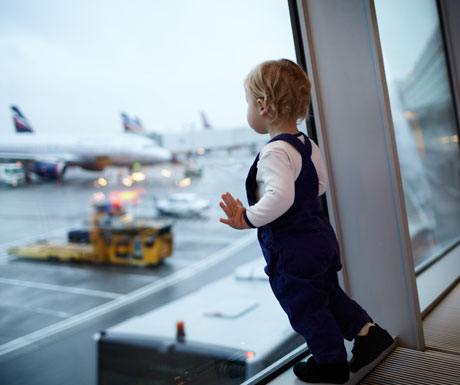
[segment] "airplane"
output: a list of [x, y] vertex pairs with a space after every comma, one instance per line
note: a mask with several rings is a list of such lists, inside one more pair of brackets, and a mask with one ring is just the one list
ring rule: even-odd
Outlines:
[[197, 155], [202, 155], [207, 152], [211, 151], [226, 150], [231, 150], [245, 147], [255, 151], [256, 148], [260, 147], [268, 140], [265, 136], [256, 134], [248, 127], [222, 128], [217, 129], [211, 125], [205, 111], [200, 111], [200, 116], [202, 125], [202, 129], [185, 132], [169, 132], [162, 134], [152, 131], [147, 131], [142, 124], [138, 117], [131, 118], [125, 111], [121, 113], [122, 124], [124, 132], [128, 132], [153, 139], [161, 146], [168, 148], [173, 153], [175, 160], [184, 155], [187, 159]]
[[172, 161], [172, 154], [168, 149], [160, 147], [157, 143], [148, 138], [136, 135], [118, 134], [72, 136], [55, 134], [49, 135], [35, 133], [25, 116], [18, 107], [13, 105], [11, 107], [16, 134], [3, 134], [0, 143], [0, 161], [19, 161], [23, 163], [27, 172], [35, 174], [44, 179], [62, 180], [67, 167], [80, 167], [86, 170], [100, 171], [110, 165], [115, 166], [132, 168], [135, 164], [148, 165]]

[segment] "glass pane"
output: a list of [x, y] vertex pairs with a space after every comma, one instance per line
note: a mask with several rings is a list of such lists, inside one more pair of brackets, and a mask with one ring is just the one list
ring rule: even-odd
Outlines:
[[[203, 384], [235, 384], [261, 370], [304, 341], [292, 330], [285, 315], [272, 293], [261, 263], [248, 268], [245, 264], [263, 260], [254, 232], [235, 231], [219, 222], [222, 213], [219, 204], [221, 194], [227, 191], [246, 202], [244, 180], [257, 152], [268, 137], [256, 134], [247, 124], [243, 81], [247, 73], [262, 60], [284, 58], [296, 60], [287, 1], [272, 0], [228, 1], [202, 0], [101, 0], [72, 2], [56, 0], [6, 0], [0, 3], [0, 245], [0, 383], [75, 383], [75, 377], [82, 384], [106, 383]], [[178, 320], [185, 321], [185, 340], [175, 332]], [[98, 343], [92, 337], [101, 330], [111, 330]], [[136, 322], [153, 309], [143, 329]], [[116, 325], [126, 321], [124, 333], [121, 337]]]
[[458, 133], [454, 114], [453, 103], [436, 1], [432, 0], [410, 0], [402, 2], [395, 0], [376, 0], [375, 2], [386, 75], [403, 183], [409, 227], [414, 257], [416, 266], [437, 256], [458, 240], [460, 235], [460, 163]]

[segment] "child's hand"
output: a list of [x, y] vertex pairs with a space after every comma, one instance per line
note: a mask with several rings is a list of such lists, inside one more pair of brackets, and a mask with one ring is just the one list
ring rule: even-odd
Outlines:
[[239, 199], [235, 199], [231, 194], [227, 192], [221, 196], [223, 201], [220, 202], [220, 206], [223, 210], [227, 216], [227, 219], [221, 217], [219, 221], [236, 229], [246, 229], [250, 228], [244, 219], [244, 215], [245, 209], [243, 205]]

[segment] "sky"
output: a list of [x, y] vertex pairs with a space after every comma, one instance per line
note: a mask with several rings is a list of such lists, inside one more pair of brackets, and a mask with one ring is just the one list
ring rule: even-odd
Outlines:
[[251, 68], [263, 60], [285, 57], [295, 60], [294, 48], [287, 1], [273, 0], [238, 0], [226, 1], [204, 0], [87, 0], [71, 1], [51, 0], [1, 0], [0, 6], [0, 134], [14, 131], [9, 106], [14, 103], [19, 106], [37, 132], [71, 134], [80, 133], [121, 133], [120, 111], [139, 116], [147, 130], [162, 132], [184, 130], [201, 129], [200, 111], [205, 111], [209, 121], [216, 129], [246, 125], [246, 106], [242, 81]]

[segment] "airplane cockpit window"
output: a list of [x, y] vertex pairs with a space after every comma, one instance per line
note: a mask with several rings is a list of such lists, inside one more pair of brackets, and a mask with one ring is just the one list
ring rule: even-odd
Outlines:
[[[221, 194], [228, 191], [246, 203], [244, 182], [249, 168], [267, 136], [255, 133], [247, 124], [243, 78], [257, 64], [266, 59], [296, 59], [287, 0], [216, 1], [212, 0], [112, 1], [7, 0], [0, 2], [0, 217], [3, 222], [0, 233], [0, 383], [95, 384], [174, 383], [235, 384], [254, 374], [300, 344], [269, 288], [255, 231], [235, 231], [219, 222]], [[239, 280], [240, 269], [250, 273], [251, 279]]]
[[410, 0], [402, 2], [395, 0], [376, 0], [375, 3], [389, 95], [403, 183], [412, 249], [416, 267], [422, 268], [441, 256], [448, 249], [460, 241], [460, 173], [459, 130], [455, 118], [452, 95], [445, 50], [436, 1], [432, 0]]

